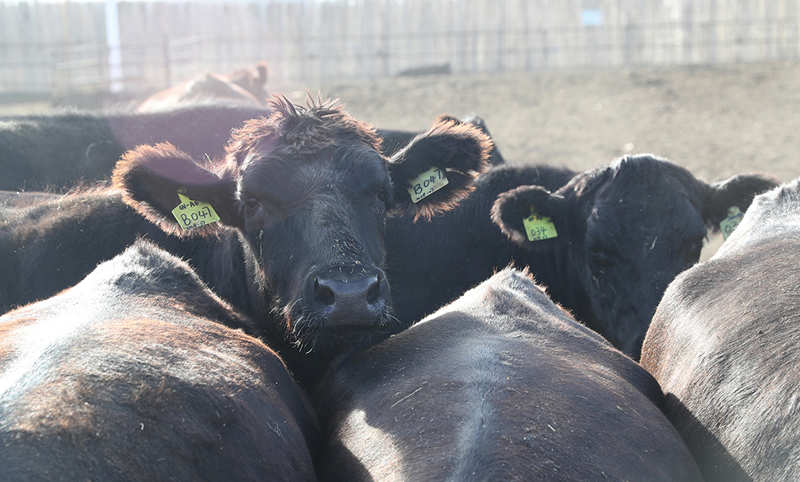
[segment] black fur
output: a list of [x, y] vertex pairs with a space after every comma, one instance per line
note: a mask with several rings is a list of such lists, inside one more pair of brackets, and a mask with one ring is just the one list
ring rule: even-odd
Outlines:
[[[0, 213], [7, 212], [7, 218], [0, 217], [0, 260], [4, 270], [0, 280], [0, 313], [21, 305], [52, 296], [62, 289], [77, 283], [101, 262], [111, 259], [140, 237], [146, 238], [175, 254], [189, 260], [193, 267], [211, 288], [244, 312], [254, 314], [262, 304], [253, 293], [254, 267], [248, 268], [245, 251], [236, 233], [232, 231], [221, 232], [220, 237], [183, 239], [165, 233], [122, 202], [120, 193], [111, 190], [95, 190], [60, 196], [52, 195], [50, 200], [9, 215], [7, 209], [0, 208]], [[23, 193], [20, 197], [40, 200], [40, 193]]]
[[528, 184], [538, 184], [554, 190], [567, 183], [575, 173], [569, 169], [545, 166], [502, 166], [493, 168], [479, 177], [475, 183], [475, 190], [452, 211], [433, 218], [428, 222], [414, 222], [411, 215], [391, 217], [387, 220], [387, 274], [391, 282], [395, 311], [398, 317], [408, 325], [459, 296], [467, 289], [488, 278], [497, 269], [508, 265], [513, 259], [524, 261], [528, 255], [527, 251], [510, 243], [491, 222], [490, 210], [498, 195], [517, 186]]
[[700, 475], [683, 441], [657, 407], [663, 396], [654, 378], [596, 334], [576, 322], [550, 300], [524, 273], [505, 269], [460, 298], [409, 329], [348, 359], [330, 371], [314, 396], [326, 433], [318, 472], [321, 480], [370, 480], [700, 480]]

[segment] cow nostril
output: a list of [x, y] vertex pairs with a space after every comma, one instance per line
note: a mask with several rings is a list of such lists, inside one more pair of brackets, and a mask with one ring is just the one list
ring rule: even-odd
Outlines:
[[318, 278], [315, 278], [314, 283], [314, 292], [316, 300], [323, 304], [329, 306], [334, 304], [335, 300], [335, 295], [332, 289], [324, 284], [321, 285]]
[[376, 303], [379, 299], [380, 295], [380, 286], [381, 276], [379, 272], [374, 281], [370, 285], [367, 292], [367, 303], [372, 304]]

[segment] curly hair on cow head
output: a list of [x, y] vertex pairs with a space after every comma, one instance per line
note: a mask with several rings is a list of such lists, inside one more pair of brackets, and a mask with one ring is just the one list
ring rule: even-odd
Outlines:
[[323, 100], [309, 95], [305, 106], [294, 104], [284, 96], [275, 96], [269, 101], [272, 112], [269, 116], [249, 120], [240, 128], [233, 131], [231, 138], [226, 147], [226, 158], [237, 166], [241, 166], [248, 152], [254, 149], [260, 149], [272, 158], [293, 158], [308, 159], [322, 151], [348, 140], [363, 143], [379, 152], [381, 148], [381, 140], [373, 127], [354, 118], [343, 109], [337, 100]]

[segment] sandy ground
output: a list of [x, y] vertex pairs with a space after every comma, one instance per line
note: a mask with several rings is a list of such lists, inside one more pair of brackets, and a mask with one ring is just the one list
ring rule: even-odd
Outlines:
[[[294, 100], [302, 100], [305, 89], [340, 98], [352, 114], [383, 128], [424, 130], [438, 114], [447, 113], [460, 116], [475, 112], [484, 118], [504, 156], [512, 163], [547, 163], [582, 170], [602, 165], [625, 153], [651, 152], [687, 167], [699, 177], [711, 182], [742, 172], [765, 172], [785, 181], [800, 176], [800, 64], [771, 63], [653, 69], [489, 74], [380, 79], [339, 85], [271, 87], [272, 92], [284, 92]], [[0, 107], [0, 114], [40, 113], [47, 107], [37, 104]]]

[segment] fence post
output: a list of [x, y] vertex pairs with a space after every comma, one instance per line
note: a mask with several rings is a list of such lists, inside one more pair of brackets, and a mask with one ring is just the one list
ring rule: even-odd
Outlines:
[[381, 43], [381, 47], [379, 50], [379, 54], [381, 57], [382, 75], [387, 77], [391, 75], [390, 58], [390, 33], [392, 29], [391, 14], [392, 4], [391, 0], [384, 0], [381, 11], [382, 28]]
[[165, 86], [168, 87], [172, 84], [171, 77], [170, 43], [169, 36], [165, 34], [162, 37], [162, 58], [163, 62], [164, 76]]
[[295, 26], [297, 34], [296, 40], [297, 44], [297, 56], [298, 62], [299, 78], [306, 82], [307, 76], [307, 70], [306, 65], [308, 52], [307, 54], [305, 32], [306, 34], [305, 17], [305, 2], [300, 2], [298, 6], [299, 10], [297, 13], [296, 22]]
[[122, 60], [121, 40], [119, 18], [119, 6], [117, 0], [105, 0], [104, 14], [106, 33], [106, 48], [103, 50], [107, 57], [98, 59], [102, 66], [101, 69], [108, 71], [108, 85], [107, 90], [113, 93], [119, 93], [124, 89], [123, 58]]
[[495, 7], [500, 9], [499, 10], [500, 21], [498, 22], [497, 29], [497, 60], [495, 70], [502, 73], [505, 69], [505, 45], [506, 23], [506, 2], [498, 2]]

